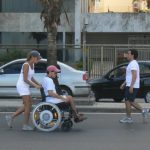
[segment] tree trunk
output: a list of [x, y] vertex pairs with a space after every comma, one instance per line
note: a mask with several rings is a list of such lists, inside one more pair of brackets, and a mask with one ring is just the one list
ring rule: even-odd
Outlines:
[[51, 33], [53, 32], [48, 32], [48, 43], [47, 58], [47, 65], [56, 65], [57, 63], [57, 55], [56, 40], [56, 34]]

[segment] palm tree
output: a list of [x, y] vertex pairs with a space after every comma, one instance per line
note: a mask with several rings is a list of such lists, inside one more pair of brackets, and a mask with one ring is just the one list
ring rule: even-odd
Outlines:
[[47, 65], [56, 65], [57, 63], [57, 56], [56, 39], [58, 25], [60, 25], [60, 17], [62, 10], [63, 4], [63, 0], [39, 0], [42, 5], [43, 9], [41, 13], [41, 21], [43, 18], [44, 24], [44, 28], [46, 28], [47, 32], [48, 43], [47, 58]]

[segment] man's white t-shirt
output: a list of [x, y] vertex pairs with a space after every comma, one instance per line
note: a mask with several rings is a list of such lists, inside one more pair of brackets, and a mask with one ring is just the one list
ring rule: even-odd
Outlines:
[[132, 79], [132, 70], [136, 70], [137, 74], [136, 80], [134, 86], [132, 87], [137, 88], [139, 88], [140, 84], [140, 74], [139, 76], [140, 73], [139, 66], [136, 60], [132, 60], [128, 65], [126, 69], [126, 86], [129, 86], [130, 87]]
[[[48, 96], [48, 92], [49, 90], [54, 92], [55, 94], [56, 92], [55, 85], [52, 79], [48, 77], [44, 77], [42, 84], [42, 86], [44, 89], [45, 95]], [[59, 99], [52, 97], [46, 97], [46, 102], [50, 102], [55, 104], [63, 102], [61, 99]]]

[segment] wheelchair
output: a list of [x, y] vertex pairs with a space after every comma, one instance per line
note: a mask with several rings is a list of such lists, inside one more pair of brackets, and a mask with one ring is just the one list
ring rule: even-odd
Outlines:
[[46, 97], [43, 88], [41, 88], [41, 92], [42, 102], [41, 102], [34, 107], [32, 113], [32, 120], [33, 124], [38, 130], [48, 132], [53, 131], [58, 128], [62, 128], [60, 129], [64, 131], [68, 131], [73, 127], [72, 116], [72, 111], [70, 107], [71, 106], [69, 106], [65, 108], [60, 108], [59, 103], [58, 105], [51, 103], [45, 102]]

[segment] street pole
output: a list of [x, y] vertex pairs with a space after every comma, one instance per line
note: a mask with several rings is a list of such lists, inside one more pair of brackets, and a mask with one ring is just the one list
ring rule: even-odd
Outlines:
[[83, 70], [86, 70], [86, 33], [85, 28], [86, 28], [84, 24], [83, 31]]
[[87, 69], [86, 64], [87, 66], [86, 61], [86, 55], [87, 57], [86, 52], [87, 52], [86, 43], [86, 35], [88, 22], [85, 18], [84, 20], [83, 31], [82, 29], [83, 33], [83, 70], [86, 70]]

